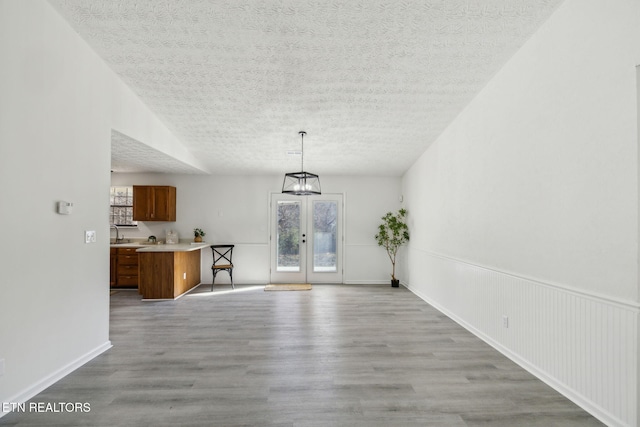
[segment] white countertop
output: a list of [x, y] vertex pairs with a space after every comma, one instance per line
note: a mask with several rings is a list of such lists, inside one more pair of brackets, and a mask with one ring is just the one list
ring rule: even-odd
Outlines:
[[184, 252], [198, 250], [209, 247], [211, 244], [206, 242], [198, 243], [189, 243], [167, 244], [158, 244], [140, 243], [132, 242], [130, 243], [126, 243], [112, 244], [111, 247], [134, 248], [138, 248], [135, 252]]
[[147, 246], [143, 246], [135, 252], [185, 252], [203, 249], [203, 248], [207, 248], [211, 245], [207, 243], [180, 243], [176, 244], [160, 244]]
[[116, 243], [118, 244], [112, 243], [111, 242], [110, 247], [115, 248], [140, 248], [152, 245], [156, 245], [158, 244], [144, 243], [144, 244], [137, 242], [131, 242], [127, 243]]

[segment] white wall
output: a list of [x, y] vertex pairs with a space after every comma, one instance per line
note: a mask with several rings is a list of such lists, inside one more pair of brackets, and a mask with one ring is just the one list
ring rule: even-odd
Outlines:
[[[108, 199], [104, 192], [109, 186], [110, 130], [110, 88], [112, 74], [50, 7], [47, 2], [0, 0], [0, 159], [0, 182], [1, 190], [0, 221], [2, 225], [2, 275], [0, 281], [0, 359], [5, 359], [6, 371], [0, 378], [0, 402], [15, 402], [31, 396], [65, 373], [109, 347], [108, 330], [108, 247], [105, 238], [108, 234]], [[56, 214], [55, 204], [61, 200], [74, 202], [73, 214], [66, 216]], [[97, 230], [99, 243], [84, 244], [84, 230]]]
[[[638, 220], [638, 149], [636, 66], [640, 61], [640, 4], [636, 1], [568, 0], [492, 80], [405, 175], [403, 185], [412, 230], [407, 281], [411, 289], [611, 425], [637, 425]], [[509, 316], [509, 328], [502, 327], [502, 315]]]
[[[113, 73], [45, 0], [0, 0], [0, 161], [0, 184], [1, 188], [0, 221], [3, 225], [2, 274], [0, 281], [0, 359], [5, 363], [5, 374], [0, 376], [0, 402], [23, 402], [110, 347], [109, 335], [109, 227], [108, 222], [111, 130], [115, 128], [127, 130], [138, 139], [197, 168], [201, 166], [157, 118]], [[73, 214], [65, 216], [56, 213], [57, 201], [74, 202]], [[84, 244], [84, 230], [96, 230], [97, 243]]]
[[155, 114], [151, 112], [141, 100], [135, 95], [133, 91], [118, 78], [112, 80], [111, 119], [112, 129], [126, 135], [186, 164], [204, 172], [208, 172], [207, 167], [200, 160], [184, 147], [178, 139], [160, 120]]
[[[145, 238], [152, 235], [164, 240], [168, 229], [178, 230], [180, 238], [193, 239], [192, 231], [196, 226], [206, 231], [205, 241], [213, 243], [234, 243], [234, 279], [236, 283], [249, 284], [264, 284], [269, 282], [269, 206], [270, 194], [281, 190], [283, 176], [215, 176], [160, 174], [123, 174], [113, 173], [111, 185], [171, 185], [177, 188], [177, 222], [140, 222], [137, 229], [121, 229], [121, 233], [130, 238]], [[321, 176], [322, 193], [341, 193], [345, 195], [345, 260], [344, 283], [388, 283], [391, 266], [383, 249], [377, 246], [374, 237], [380, 218], [388, 211], [394, 211], [400, 208], [400, 198], [401, 179], [397, 177], [355, 177]], [[202, 250], [202, 283], [211, 283], [211, 252]], [[228, 283], [227, 275], [219, 275], [215, 283]]]

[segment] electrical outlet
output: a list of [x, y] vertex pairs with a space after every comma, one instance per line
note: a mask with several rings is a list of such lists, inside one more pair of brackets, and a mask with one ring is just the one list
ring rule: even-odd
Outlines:
[[0, 377], [2, 377], [4, 375], [5, 371], [5, 359], [0, 359]]
[[509, 320], [508, 316], [504, 315], [503, 314], [502, 319], [503, 327], [505, 328], [509, 328]]
[[89, 231], [85, 231], [85, 243], [95, 243], [96, 241], [96, 231], [94, 230], [87, 230]]

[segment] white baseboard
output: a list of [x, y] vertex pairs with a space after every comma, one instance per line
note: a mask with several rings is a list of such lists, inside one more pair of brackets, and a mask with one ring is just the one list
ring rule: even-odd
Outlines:
[[[112, 347], [111, 341], [108, 341], [73, 361], [28, 387], [6, 401], [15, 404], [20, 404], [26, 402], [47, 388], [104, 352]], [[8, 413], [0, 411], [0, 418], [1, 418]]]
[[390, 280], [346, 280], [342, 283], [350, 285], [372, 285], [370, 284], [379, 285], [383, 285], [385, 284], [391, 286], [390, 284]]

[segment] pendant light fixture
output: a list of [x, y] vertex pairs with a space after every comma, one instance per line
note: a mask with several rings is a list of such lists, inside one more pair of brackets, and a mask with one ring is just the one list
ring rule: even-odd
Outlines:
[[301, 171], [299, 172], [286, 173], [284, 179], [282, 189], [282, 194], [305, 195], [317, 195], [321, 194], [320, 180], [318, 175], [304, 171], [304, 137], [307, 133], [301, 130], [300, 133], [302, 141], [301, 162]]

